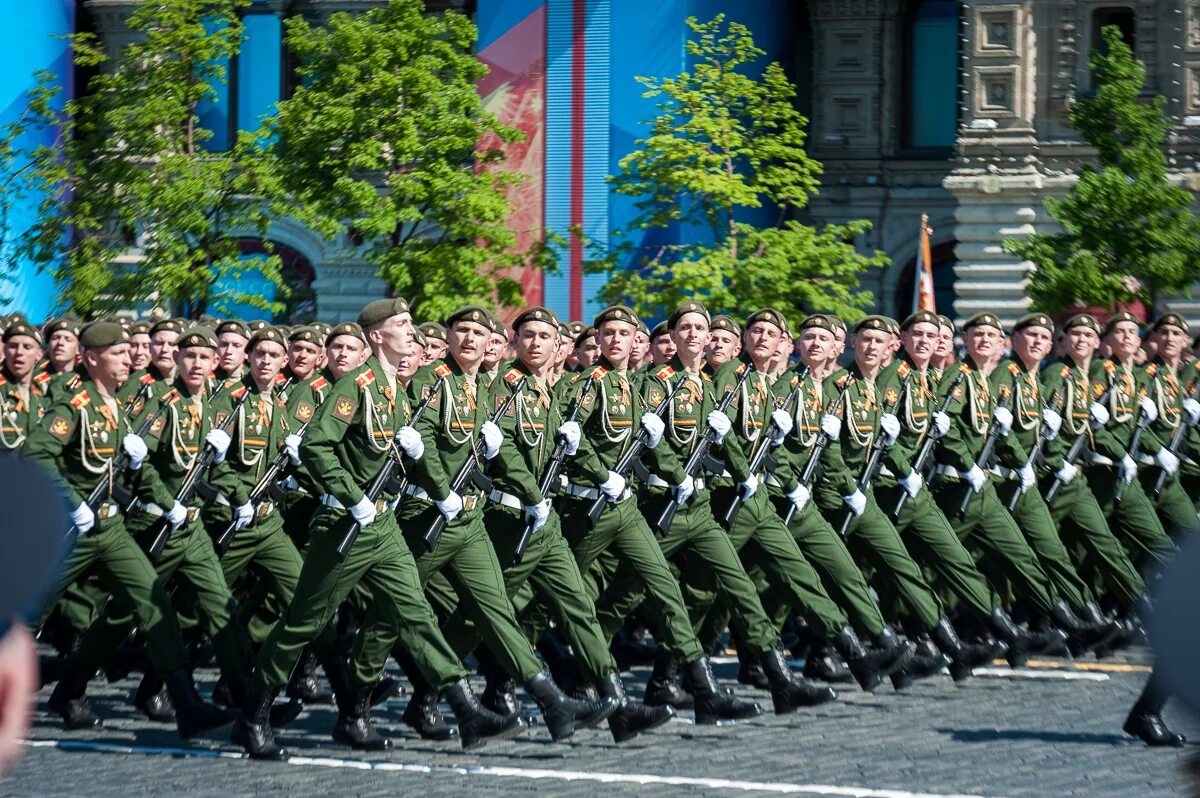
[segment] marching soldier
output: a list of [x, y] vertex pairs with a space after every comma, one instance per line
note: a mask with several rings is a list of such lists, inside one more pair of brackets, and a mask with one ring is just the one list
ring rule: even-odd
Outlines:
[[248, 325], [238, 320], [228, 320], [220, 323], [216, 329], [219, 346], [213, 377], [216, 389], [222, 388], [240, 379], [243, 373], [247, 357], [247, 350], [252, 333]]
[[597, 341], [596, 330], [593, 326], [584, 325], [576, 337], [574, 343], [574, 351], [572, 356], [577, 364], [574, 373], [583, 372], [591, 368], [597, 361], [600, 355], [600, 348]]
[[709, 368], [714, 371], [721, 366], [739, 356], [741, 352], [741, 330], [736, 321], [729, 316], [719, 315], [712, 318], [709, 344], [706, 350], [706, 357]]
[[131, 345], [131, 376], [146, 369], [149, 365], [151, 360], [150, 343], [150, 335], [151, 323], [147, 321], [131, 321], [128, 327]]
[[435, 322], [427, 322], [420, 325], [417, 329], [426, 340], [426, 345], [422, 365], [427, 365], [443, 359], [446, 355], [447, 345], [446, 332], [442, 325]]
[[650, 361], [644, 368], [647, 370], [670, 363], [676, 352], [676, 344], [665, 320], [656, 325], [650, 333], [649, 339]]
[[18, 316], [9, 323], [2, 336], [4, 357], [0, 373], [0, 400], [3, 404], [3, 417], [0, 421], [0, 448], [7, 451], [20, 451], [32, 429], [40, 422], [48, 404], [40, 385], [34, 382], [34, 372], [42, 353], [41, 342], [37, 330], [22, 317]]

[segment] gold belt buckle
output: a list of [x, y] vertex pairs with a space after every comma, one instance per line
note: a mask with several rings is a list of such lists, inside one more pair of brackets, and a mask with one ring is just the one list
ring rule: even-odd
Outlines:
[[266, 517], [273, 511], [273, 502], [269, 501], [265, 501], [258, 504], [255, 513], [257, 518], [261, 519]]
[[479, 500], [479, 496], [475, 494], [471, 494], [463, 497], [463, 512], [468, 513], [474, 510]]
[[190, 524], [195, 521], [198, 516], [199, 512], [199, 508], [195, 507], [188, 507], [186, 513], [186, 523]]
[[388, 507], [388, 502], [383, 499], [377, 499], [375, 503], [376, 514], [382, 514]]
[[117, 515], [117, 506], [114, 504], [102, 504], [97, 515], [101, 519], [107, 519]]

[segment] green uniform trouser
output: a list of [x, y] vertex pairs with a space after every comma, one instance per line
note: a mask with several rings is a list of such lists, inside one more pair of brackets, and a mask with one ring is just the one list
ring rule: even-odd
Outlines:
[[[515, 560], [515, 547], [526, 525], [521, 510], [490, 503], [484, 514], [484, 523], [490, 535], [503, 575], [506, 592], [519, 613], [536, 595], [554, 613], [588, 679], [598, 683], [617, 668], [597, 621], [594, 603], [588, 593], [574, 557], [562, 534], [559, 516], [552, 510], [545, 525], [532, 536], [521, 562]], [[460, 608], [443, 626], [444, 633], [451, 646], [463, 657], [473, 651], [483, 638], [479, 630]]]
[[111, 594], [117, 612], [133, 614], [147, 642], [148, 654], [159, 672], [165, 674], [188, 667], [188, 660], [168, 593], [145, 554], [126, 530], [120, 515], [98, 520], [95, 527], [76, 541], [74, 548], [61, 568], [56, 589], [37, 624], [39, 628], [60, 595], [89, 568], [97, 575], [103, 588]]
[[[727, 599], [734, 619], [753, 654], [777, 648], [780, 642], [778, 631], [764, 611], [754, 584], [747, 574], [729, 537], [714, 519], [708, 490], [698, 490], [686, 505], [679, 507], [668, 531], [657, 535], [659, 546], [664, 555], [686, 565], [678, 556], [688, 549], [694, 555], [692, 563], [713, 579], [720, 593]], [[602, 628], [610, 638], [645, 598], [646, 589], [635, 568], [629, 563], [623, 562], [612, 582], [598, 602], [597, 614]], [[640, 510], [645, 518], [657, 520], [668, 500], [664, 489], [645, 489], [638, 498]], [[692, 628], [696, 628], [709, 607], [704, 606], [691, 616]], [[694, 571], [691, 576], [685, 574], [685, 580], [703, 578]]]
[[[1082, 607], [1093, 598], [1085, 582], [1079, 575], [1061, 538], [1055, 521], [1044, 499], [1035, 487], [1021, 494], [1012, 513], [1013, 518], [1042, 566], [1055, 592], [1073, 608]], [[1014, 493], [1019, 492], [1019, 480], [1002, 480], [996, 487], [997, 495], [1003, 507], [1008, 507]]]
[[614, 549], [619, 563], [617, 571], [626, 566], [636, 573], [646, 591], [648, 613], [654, 622], [656, 640], [682, 664], [688, 664], [700, 658], [704, 653], [692, 625], [677, 581], [660, 546], [632, 498], [609, 504], [593, 528], [586, 513], [594, 500], [575, 497], [563, 497], [560, 508], [562, 528], [581, 572], [587, 575], [594, 564], [607, 552]]
[[[370, 593], [372, 610], [387, 621], [408, 648], [427, 682], [440, 691], [468, 675], [438, 629], [437, 620], [422, 591], [420, 578], [413, 556], [402, 539], [394, 514], [385, 510], [368, 526], [362, 529], [344, 560], [339, 561], [336, 549], [355, 520], [343, 509], [322, 506], [312, 521], [309, 547], [292, 599], [282, 622], [276, 625], [260, 650], [254, 676], [256, 690], [276, 690], [286, 684], [305, 647], [327, 629], [338, 607], [358, 584]], [[358, 685], [375, 685], [379, 681], [390, 645], [370, 650], [363, 648], [370, 636], [365, 632], [358, 636], [352, 656], [352, 677]]]
[[[1102, 511], [1085, 478], [1081, 475], [1060, 488], [1049, 510], [1054, 521], [1058, 524], [1062, 538], [1086, 553], [1092, 566], [1105, 586], [1114, 593], [1123, 606], [1132, 605], [1145, 591], [1144, 582], [1109, 526]], [[1055, 479], [1051, 476], [1043, 479], [1040, 485], [1044, 497]]]
[[[925, 567], [978, 617], [987, 618], [998, 603], [990, 585], [956, 534], [928, 488], [922, 488], [916, 496], [906, 499], [900, 513], [893, 520], [894, 525], [914, 560]], [[879, 504], [891, 515], [905, 490], [897, 484], [879, 486], [875, 490]]]
[[1144, 467], [1140, 469], [1139, 478], [1145, 492], [1155, 504], [1159, 518], [1166, 533], [1176, 542], [1181, 544], [1187, 539], [1200, 533], [1200, 520], [1193, 500], [1188, 495], [1181, 483], [1178, 473], [1171, 475], [1167, 480], [1160, 495], [1154, 499], [1153, 490], [1161, 470], [1155, 467]]
[[1145, 492], [1140, 481], [1136, 480], [1125, 486], [1121, 502], [1115, 502], [1116, 483], [1119, 478], [1116, 467], [1103, 465], [1091, 465], [1083, 469], [1089, 486], [1108, 522], [1110, 528], [1125, 547], [1130, 559], [1143, 575], [1154, 574], [1174, 560], [1175, 546], [1163, 527], [1153, 503]]
[[963, 480], [946, 476], [938, 476], [931, 485], [934, 498], [959, 539], [983, 551], [1010, 582], [1017, 594], [1026, 599], [1035, 610], [1048, 614], [1053, 603], [1049, 580], [1039, 561], [1005, 506], [1001, 504], [991, 479], [985, 481], [983, 489], [973, 497], [964, 515], [959, 515], [964, 494], [972, 488]]
[[[259, 587], [251, 591], [256, 600], [286, 606], [292, 602], [304, 561], [292, 540], [284, 533], [281, 515], [277, 510], [264, 517], [256, 517], [249, 526], [234, 533], [227, 550], [219, 561], [228, 584], [234, 586], [248, 571], [257, 579]], [[266, 619], [275, 617], [275, 611], [263, 616], [259, 606], [244, 607], [244, 620], [251, 629], [253, 638], [258, 642], [266, 639], [274, 625]], [[259, 623], [250, 624], [252, 614]], [[217, 524], [222, 531], [227, 527]]]
[[73, 584], [69, 585], [56, 604], [59, 613], [68, 626], [77, 633], [82, 634], [99, 618], [109, 594], [103, 587], [94, 574], [85, 573]]
[[[252, 657], [250, 641], [246, 631], [237, 618], [237, 605], [229, 590], [211, 541], [198, 519], [172, 533], [164, 547], [161, 559], [154, 566], [160, 580], [174, 583], [179, 601], [197, 613], [202, 631], [212, 640], [214, 653], [223, 674], [230, 680], [241, 680], [248, 674]], [[131, 614], [118, 611], [110, 604], [84, 637], [77, 656], [88, 669], [99, 667], [116, 651], [132, 630], [136, 620]], [[130, 515], [128, 526], [136, 541], [146, 549], [150, 546], [162, 520], [144, 513]]]

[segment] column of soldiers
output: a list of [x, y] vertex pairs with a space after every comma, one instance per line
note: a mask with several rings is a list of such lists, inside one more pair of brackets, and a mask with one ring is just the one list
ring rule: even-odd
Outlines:
[[[256, 759], [286, 757], [274, 734], [312, 703], [336, 702], [335, 741], [374, 752], [393, 745], [372, 723], [372, 710], [398, 691], [383, 669], [393, 656], [414, 691], [401, 720], [421, 737], [474, 747], [523, 734], [530, 724], [517, 687], [535, 704], [554, 741], [603, 723], [621, 743], [691, 710], [699, 724], [755, 717], [764, 707], [719, 684], [709, 660], [727, 632], [740, 660], [739, 682], [767, 692], [778, 715], [837, 699], [831, 682], [900, 689], [944, 670], [963, 683], [977, 666], [1002, 658], [1017, 668], [1032, 655], [1102, 656], [1146, 638], [1147, 585], [1200, 525], [1193, 496], [1200, 496], [1200, 365], [1190, 358], [1188, 324], [1169, 312], [1144, 331], [1133, 316], [1072, 316], [1059, 327], [1045, 314], [1026, 315], [1007, 331], [993, 313], [979, 313], [961, 325], [923, 310], [902, 321], [870, 315], [849, 328], [834, 316], [810, 315], [794, 329], [777, 309], [759, 309], [740, 322], [689, 300], [651, 330], [626, 306], [610, 306], [589, 323], [563, 323], [547, 307], [527, 307], [506, 326], [485, 307], [466, 305], [441, 322], [415, 323], [408, 304], [400, 298], [371, 302], [353, 322], [285, 327], [235, 320], [52, 320], [39, 328], [12, 316], [3, 331], [0, 445], [50, 469], [70, 507], [74, 549], [37, 625], [61, 653], [48, 705], [72, 730], [100, 726], [85, 693], [96, 673], [124, 679], [131, 651], [145, 650], [134, 705], [189, 738], [233, 723], [233, 740]], [[614, 642], [639, 625], [654, 635], [653, 671], [638, 700], [623, 680]], [[1161, 701], [1139, 701], [1125, 730], [1156, 746], [1183, 743], [1160, 718]], [[209, 700], [202, 699], [191, 676], [198, 650], [212, 653], [221, 674]], [[467, 681], [472, 657], [487, 681], [480, 696]], [[801, 674], [790, 667], [785, 640], [807, 660]]]

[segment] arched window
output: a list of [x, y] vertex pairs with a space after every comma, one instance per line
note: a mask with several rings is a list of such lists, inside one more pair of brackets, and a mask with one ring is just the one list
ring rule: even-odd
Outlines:
[[905, 114], [905, 130], [904, 143], [907, 148], [941, 150], [953, 147], [956, 139], [959, 105], [960, 3], [956, 0], [914, 0], [911, 9], [906, 51]]

